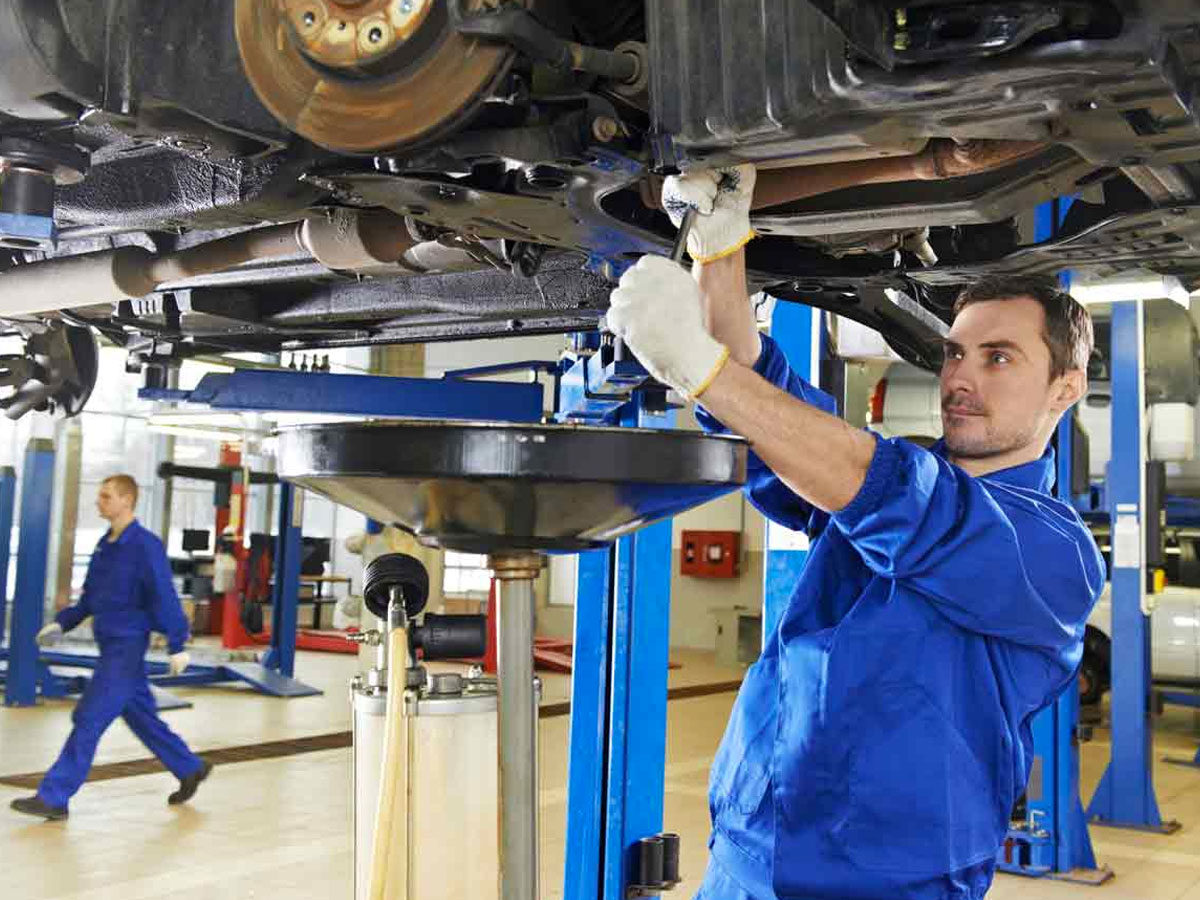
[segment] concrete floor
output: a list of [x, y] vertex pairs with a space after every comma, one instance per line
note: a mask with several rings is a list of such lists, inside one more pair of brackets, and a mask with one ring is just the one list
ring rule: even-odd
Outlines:
[[[351, 852], [348, 750], [329, 750], [279, 759], [222, 765], [189, 806], [169, 808], [164, 801], [176, 782], [165, 772], [87, 784], [73, 802], [71, 819], [64, 823], [37, 823], [6, 811], [9, 800], [29, 792], [0, 785], [0, 898], [7, 900], [141, 900], [239, 900], [243, 898], [351, 900]], [[989, 897], [999, 900], [1100, 897], [1104, 900], [1200, 900], [1200, 771], [1160, 764], [1155, 769], [1163, 816], [1180, 819], [1185, 828], [1172, 837], [1093, 828], [1097, 856], [1118, 875], [1100, 889], [1000, 875]], [[176, 692], [195, 701], [195, 709], [167, 712], [167, 720], [199, 751], [349, 729], [346, 686], [355, 664], [351, 657], [301, 653], [297, 674], [326, 691], [324, 696], [287, 701], [267, 699], [237, 687]], [[669, 707], [665, 827], [683, 835], [682, 871], [689, 879], [670, 897], [690, 898], [704, 870], [708, 824], [706, 774], [733, 701], [732, 693], [672, 701]], [[543, 719], [541, 735], [542, 764], [543, 900], [562, 897], [568, 719]], [[70, 702], [51, 702], [34, 709], [0, 709], [0, 776], [42, 770], [50, 764], [69, 728]], [[1158, 751], [1191, 756], [1200, 738], [1200, 717], [1174, 708], [1159, 722]], [[717, 682], [735, 674], [715, 667], [707, 654], [672, 653], [684, 666], [672, 672], [672, 685]], [[142, 758], [146, 751], [120, 722], [104, 737], [98, 757], [100, 763]], [[1097, 739], [1083, 748], [1085, 796], [1089, 796], [1108, 758], [1107, 733], [1098, 728]], [[565, 696], [569, 681], [551, 676], [545, 690], [548, 703]]]

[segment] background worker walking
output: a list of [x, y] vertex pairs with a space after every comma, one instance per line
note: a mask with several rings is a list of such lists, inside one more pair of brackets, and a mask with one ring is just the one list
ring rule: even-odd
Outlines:
[[101, 736], [118, 715], [180, 781], [180, 787], [167, 798], [172, 805], [190, 800], [213, 766], [198, 757], [158, 716], [143, 662], [152, 630], [164, 634], [168, 641], [170, 674], [181, 674], [190, 662], [184, 648], [190, 630], [171, 579], [168, 560], [162, 542], [134, 518], [139, 486], [129, 475], [115, 475], [102, 482], [97, 499], [97, 510], [111, 525], [93, 552], [79, 602], [62, 610], [38, 634], [39, 643], [50, 643], [91, 616], [100, 654], [96, 669], [73, 713], [73, 728], [59, 756], [42, 781], [35, 796], [14, 800], [10, 807], [19, 812], [52, 820], [67, 818], [69, 801], [87, 778]]

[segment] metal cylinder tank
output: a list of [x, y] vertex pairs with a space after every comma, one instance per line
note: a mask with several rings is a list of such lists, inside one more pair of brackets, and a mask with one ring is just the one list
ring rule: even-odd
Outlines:
[[[408, 691], [403, 709], [408, 718], [408, 779], [396, 802], [404, 806], [393, 814], [407, 816], [409, 836], [406, 894], [388, 900], [496, 900], [499, 896], [499, 813], [497, 700], [494, 683], [450, 674], [434, 674], [424, 688]], [[356, 680], [352, 688], [354, 747], [355, 900], [367, 900], [382, 763], [387, 690]]]

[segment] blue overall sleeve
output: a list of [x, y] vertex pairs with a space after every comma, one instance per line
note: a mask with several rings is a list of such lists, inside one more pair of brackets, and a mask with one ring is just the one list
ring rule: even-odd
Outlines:
[[875, 574], [906, 584], [931, 602], [937, 610], [961, 628], [1052, 652], [1066, 650], [1081, 639], [1087, 615], [1104, 584], [1104, 571], [1090, 534], [1068, 506], [1043, 493], [970, 475], [935, 454], [901, 439], [877, 440], [876, 451], [858, 495], [831, 519]]
[[93, 583], [92, 568], [90, 562], [80, 597], [76, 603], [61, 610], [55, 615], [55, 620], [63, 629], [64, 633], [72, 630], [93, 614], [91, 602], [91, 588]]
[[152, 535], [148, 535], [144, 545], [145, 565], [143, 569], [143, 585], [151, 620], [155, 629], [167, 637], [169, 653], [174, 654], [182, 651], [189, 635], [189, 626], [174, 586], [165, 550], [160, 540]]
[[[818, 510], [786, 486], [754, 452], [748, 454], [747, 478], [745, 492], [752, 505], [770, 519], [794, 531], [809, 531], [813, 515]], [[811, 385], [795, 374], [777, 343], [767, 335], [761, 335], [762, 348], [753, 370], [774, 386], [809, 404], [830, 414], [837, 414], [834, 398]], [[700, 406], [696, 406], [696, 417], [699, 424], [707, 433], [725, 433], [729, 430], [714, 416]]]

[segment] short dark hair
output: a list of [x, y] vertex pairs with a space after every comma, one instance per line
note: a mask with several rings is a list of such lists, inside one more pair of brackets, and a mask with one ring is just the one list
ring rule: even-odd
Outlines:
[[132, 498], [132, 502], [135, 507], [138, 499], [139, 491], [138, 484], [132, 476], [125, 474], [115, 474], [104, 479], [103, 483], [111, 486], [120, 495]]
[[1048, 276], [996, 275], [986, 277], [962, 290], [955, 301], [953, 311], [956, 317], [966, 306], [979, 302], [1025, 298], [1033, 299], [1041, 305], [1045, 314], [1043, 338], [1050, 352], [1050, 376], [1052, 380], [1073, 369], [1078, 369], [1086, 372], [1094, 341], [1092, 321], [1087, 309], [1068, 293], [1060, 289], [1056, 280]]

